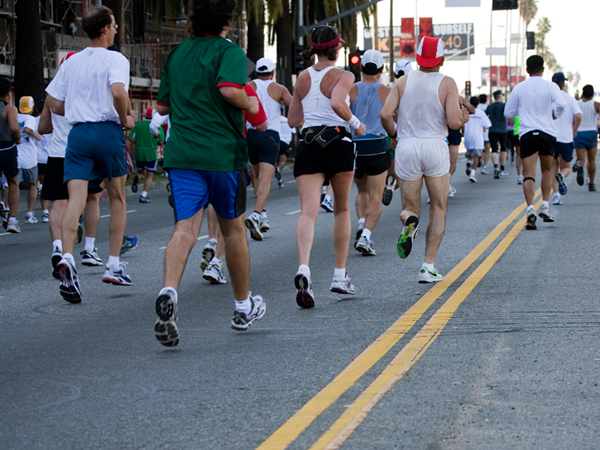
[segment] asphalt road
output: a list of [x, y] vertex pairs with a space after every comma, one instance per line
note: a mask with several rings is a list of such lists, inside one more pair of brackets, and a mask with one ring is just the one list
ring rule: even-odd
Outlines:
[[[293, 280], [297, 267], [295, 227], [300, 207], [291, 172], [284, 171], [285, 188], [279, 190], [273, 181], [268, 210], [271, 227], [263, 242], [251, 242], [251, 290], [266, 297], [267, 314], [244, 333], [233, 331], [229, 325], [234, 306], [231, 285], [210, 286], [201, 276], [199, 268], [206, 227], [190, 257], [179, 292], [180, 345], [173, 349], [162, 347], [154, 337], [154, 302], [162, 283], [163, 253], [174, 226], [165, 190], [151, 191], [152, 204], [138, 204], [136, 195], [129, 196], [127, 233], [139, 236], [139, 247], [124, 256], [134, 283], [130, 288], [102, 284], [102, 268], [79, 267], [84, 299], [80, 305], [67, 304], [59, 295], [58, 282], [50, 276], [51, 241], [46, 224], [21, 224], [21, 235], [0, 234], [1, 275], [0, 308], [0, 449], [249, 449], [260, 448], [431, 449], [597, 448], [600, 431], [600, 285], [598, 257], [600, 196], [576, 185], [573, 175], [567, 179], [569, 190], [561, 206], [551, 207], [557, 221], [552, 224], [539, 223], [538, 231], [522, 230], [523, 196], [512, 165], [509, 177], [495, 181], [491, 175], [478, 175], [479, 184], [468, 183], [462, 154], [453, 183], [458, 193], [449, 202], [446, 232], [435, 265], [446, 279], [435, 286], [416, 283], [424, 251], [424, 227], [408, 260], [399, 260], [395, 251], [401, 204], [397, 190], [373, 234], [377, 257], [363, 257], [352, 249], [346, 266], [358, 293], [354, 296], [335, 295], [327, 291], [333, 275], [333, 214], [319, 213], [311, 261], [316, 307], [305, 311], [296, 306]], [[100, 257], [108, 258], [107, 217], [102, 217], [97, 242]], [[428, 223], [427, 193], [423, 193], [423, 226]], [[101, 202], [102, 215], [108, 215], [108, 201]]]

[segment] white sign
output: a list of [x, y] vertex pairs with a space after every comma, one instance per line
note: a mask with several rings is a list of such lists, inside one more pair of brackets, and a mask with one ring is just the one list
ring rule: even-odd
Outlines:
[[517, 33], [511, 33], [510, 43], [513, 44], [517, 44], [517, 45], [521, 43], [521, 34]]
[[448, 7], [477, 7], [481, 6], [480, 4], [480, 0], [445, 0], [445, 6]]
[[485, 54], [488, 56], [503, 56], [507, 55], [507, 50], [504, 46], [504, 48], [486, 48]]

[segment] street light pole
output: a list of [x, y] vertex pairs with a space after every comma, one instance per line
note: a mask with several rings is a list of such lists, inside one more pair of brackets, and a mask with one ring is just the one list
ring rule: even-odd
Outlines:
[[393, 82], [394, 78], [394, 44], [393, 21], [393, 0], [390, 0], [390, 15], [389, 38], [389, 53], [390, 75], [390, 81]]

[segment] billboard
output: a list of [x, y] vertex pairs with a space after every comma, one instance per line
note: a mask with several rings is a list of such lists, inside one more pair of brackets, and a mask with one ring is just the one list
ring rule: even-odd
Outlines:
[[489, 67], [482, 67], [481, 72], [481, 86], [490, 86], [491, 81], [491, 87], [508, 87], [506, 86], [514, 87], [517, 83], [525, 80], [525, 76], [517, 75], [520, 71], [520, 67], [496, 66], [492, 66], [491, 79], [490, 78], [490, 71]]
[[401, 57], [415, 57], [415, 51], [416, 53], [414, 30], [415, 30], [414, 23], [414, 18], [402, 18], [401, 22], [400, 45]]
[[448, 56], [458, 54], [453, 60], [464, 60], [468, 57], [467, 53], [473, 56], [474, 52], [474, 48], [466, 49], [470, 46], [474, 46], [474, 40], [473, 23], [464, 23], [460, 24], [433, 24], [433, 36], [441, 38], [444, 44], [444, 56]]
[[481, 6], [480, 2], [482, 1], [480, 0], [445, 0], [445, 6], [448, 7], [477, 7]]

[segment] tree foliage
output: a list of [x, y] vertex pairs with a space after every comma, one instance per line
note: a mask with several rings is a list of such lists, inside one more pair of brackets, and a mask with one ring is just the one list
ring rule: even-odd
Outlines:
[[551, 72], [558, 72], [563, 70], [562, 66], [557, 61], [555, 56], [548, 47], [545, 40], [547, 34], [551, 31], [552, 27], [550, 20], [546, 17], [542, 17], [537, 24], [537, 32], [535, 35], [536, 53], [543, 57], [546, 65]]

